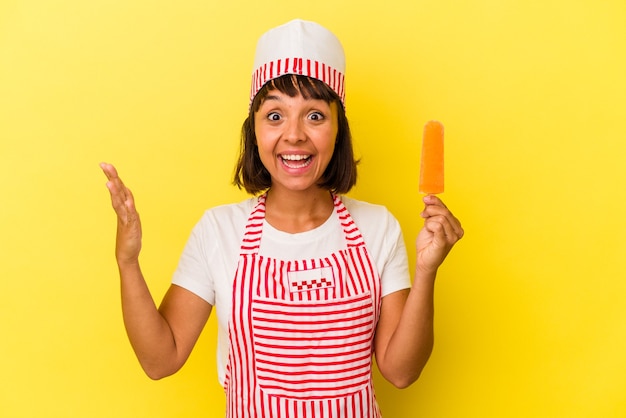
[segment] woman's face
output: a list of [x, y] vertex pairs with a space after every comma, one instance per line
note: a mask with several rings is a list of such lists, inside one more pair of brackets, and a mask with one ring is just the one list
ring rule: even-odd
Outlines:
[[313, 188], [317, 189], [320, 179], [332, 157], [338, 130], [338, 121], [337, 104], [315, 99], [305, 99], [300, 95], [291, 97], [277, 90], [271, 90], [255, 115], [255, 131], [260, 158], [263, 164], [270, 174], [272, 181], [272, 189], [283, 188], [292, 191], [304, 191]]

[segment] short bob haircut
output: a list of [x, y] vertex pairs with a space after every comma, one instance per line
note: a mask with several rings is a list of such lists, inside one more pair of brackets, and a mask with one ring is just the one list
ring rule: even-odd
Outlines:
[[265, 84], [256, 95], [250, 106], [249, 114], [242, 127], [240, 152], [234, 176], [233, 184], [253, 195], [268, 190], [271, 186], [272, 181], [269, 173], [262, 163], [260, 158], [256, 142], [254, 116], [271, 90], [277, 90], [291, 97], [295, 97], [300, 94], [306, 99], [324, 100], [329, 104], [333, 102], [337, 103], [338, 117], [338, 131], [334, 151], [328, 166], [320, 179], [319, 186], [337, 194], [346, 194], [356, 183], [358, 162], [354, 158], [350, 129], [343, 105], [338, 95], [322, 81], [302, 75], [287, 74], [272, 80]]

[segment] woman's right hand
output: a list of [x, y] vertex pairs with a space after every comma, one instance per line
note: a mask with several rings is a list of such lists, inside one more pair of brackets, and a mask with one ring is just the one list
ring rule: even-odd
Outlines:
[[108, 179], [106, 185], [110, 193], [112, 205], [117, 215], [116, 259], [120, 267], [134, 264], [138, 264], [138, 259], [141, 248], [142, 234], [140, 219], [136, 209], [134, 199], [130, 189], [127, 188], [119, 177], [117, 171], [113, 165], [106, 163], [102, 163], [99, 165]]

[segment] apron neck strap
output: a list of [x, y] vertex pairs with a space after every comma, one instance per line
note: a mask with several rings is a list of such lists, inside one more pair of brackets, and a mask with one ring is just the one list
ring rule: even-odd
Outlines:
[[[245, 234], [242, 240], [241, 247], [241, 255], [248, 254], [257, 254], [259, 250], [266, 211], [266, 193], [258, 197], [257, 202], [250, 215], [246, 223]], [[364, 240], [359, 230], [339, 195], [332, 194], [334, 206], [334, 214], [337, 215], [342, 226], [348, 248], [352, 247], [356, 247], [364, 245]]]

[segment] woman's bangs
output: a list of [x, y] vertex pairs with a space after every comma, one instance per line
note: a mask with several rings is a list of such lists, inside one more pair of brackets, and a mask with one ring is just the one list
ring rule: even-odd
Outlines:
[[261, 89], [253, 100], [252, 109], [257, 111], [270, 91], [277, 90], [291, 97], [295, 97], [301, 94], [304, 99], [323, 100], [329, 103], [335, 101], [341, 103], [340, 99], [332, 89], [323, 82], [316, 79], [301, 75], [288, 74], [271, 80]]

